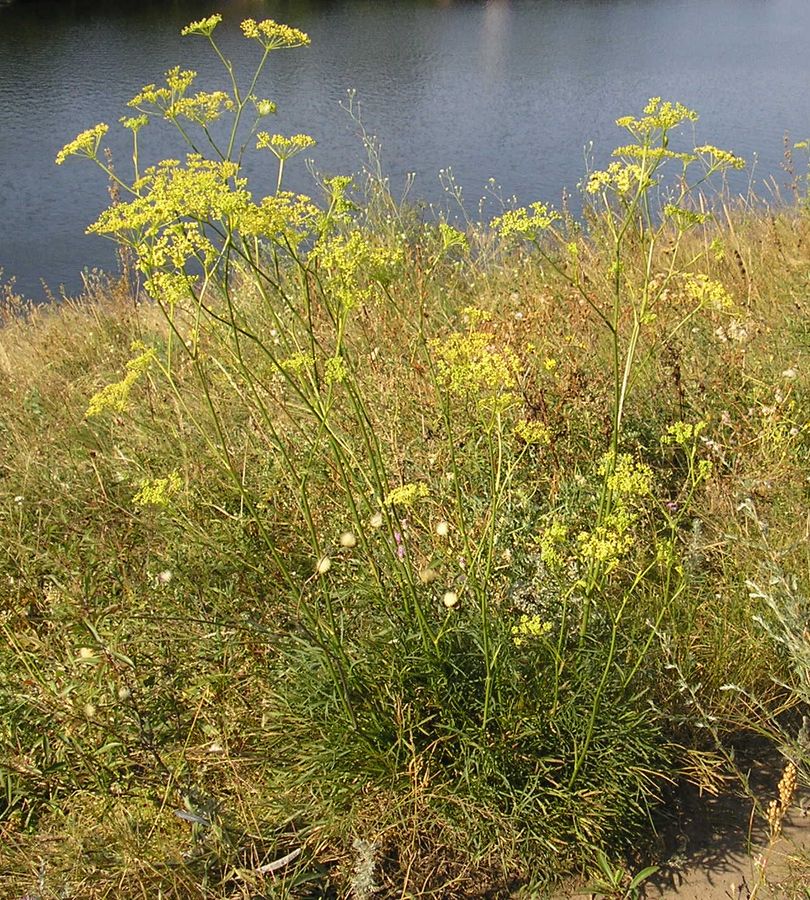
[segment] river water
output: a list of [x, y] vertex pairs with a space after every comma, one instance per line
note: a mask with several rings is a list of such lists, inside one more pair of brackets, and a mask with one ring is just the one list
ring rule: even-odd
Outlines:
[[[43, 295], [42, 278], [54, 290], [78, 291], [83, 269], [114, 266], [113, 247], [83, 231], [108, 201], [103, 175], [84, 160], [70, 160], [59, 169], [52, 162], [59, 147], [96, 121], [116, 122], [126, 111], [124, 105], [145, 83], [159, 82], [172, 64], [199, 70], [203, 87], [219, 87], [217, 66], [201, 38], [180, 38], [181, 25], [217, 10], [222, 11], [221, 44], [246, 71], [255, 48], [241, 37], [237, 24], [243, 17], [271, 17], [308, 31], [312, 47], [274, 54], [259, 93], [279, 103], [270, 129], [284, 133], [307, 132], [320, 142], [312, 155], [321, 172], [357, 172], [364, 159], [355, 124], [341, 108], [348, 89], [356, 89], [365, 127], [382, 141], [384, 166], [396, 186], [412, 173], [417, 174], [411, 197], [439, 204], [448, 198], [437, 175], [450, 167], [473, 214], [492, 177], [505, 197], [558, 202], [564, 188], [573, 193], [585, 170], [585, 148], [592, 140], [594, 164], [603, 164], [621, 136], [612, 122], [620, 115], [638, 112], [651, 95], [680, 100], [702, 114], [693, 139], [726, 147], [756, 163], [733, 189], [745, 190], [751, 176], [760, 194], [768, 194], [767, 180], [788, 181], [782, 168], [785, 132], [795, 141], [810, 136], [810, 4], [805, 0], [433, 0], [239, 0], [209, 4], [183, 0], [129, 3], [0, 0], [0, 267], [17, 280], [17, 288], [35, 299]], [[155, 159], [183, 152], [167, 130], [147, 131], [145, 153]], [[291, 189], [308, 190], [311, 182], [299, 160], [291, 164]], [[123, 139], [114, 134], [111, 141], [118, 168], [125, 171], [127, 153]]]

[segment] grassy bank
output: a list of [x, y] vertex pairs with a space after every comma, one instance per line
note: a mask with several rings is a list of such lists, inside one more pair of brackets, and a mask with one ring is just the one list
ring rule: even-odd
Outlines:
[[[587, 176], [584, 219], [576, 222], [543, 206], [505, 211], [492, 225], [425, 224], [393, 200], [380, 178], [322, 180], [311, 201], [281, 191], [284, 165], [309, 139], [257, 134], [279, 163], [279, 193], [255, 203], [232, 164], [233, 137], [220, 158], [166, 164], [118, 181], [119, 199], [95, 226], [124, 247], [125, 279], [91, 285], [87, 298], [30, 310], [9, 292], [0, 340], [0, 450], [2, 795], [3, 895], [104, 897], [535, 896], [560, 877], [591, 872], [604, 852], [622, 875], [655, 860], [660, 815], [676, 808], [679, 784], [746, 791], [744, 751], [770, 746], [783, 754], [787, 777], [781, 801], [748, 791], [755, 814], [775, 836], [791, 802], [789, 780], [806, 780], [807, 750], [799, 733], [808, 697], [807, 580], [809, 220], [800, 208], [773, 211], [725, 201], [720, 178], [738, 160], [716, 148], [670, 149], [686, 109], [654, 100], [640, 118], [619, 121], [627, 140], [611, 168]], [[208, 127], [211, 120], [267, 113], [249, 92], [191, 96], [187, 73], [172, 72], [166, 89], [150, 86], [133, 101], [140, 114]], [[243, 29], [264, 54], [305, 41], [300, 33], [256, 22]], [[106, 165], [99, 126], [65, 148]], [[191, 33], [211, 39], [217, 22], [205, 20]]]

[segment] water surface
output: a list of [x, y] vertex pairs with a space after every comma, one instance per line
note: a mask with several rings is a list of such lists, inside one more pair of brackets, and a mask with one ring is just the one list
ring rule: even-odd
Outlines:
[[[238, 0], [234, 2], [141, 2], [116, 8], [105, 2], [0, 2], [0, 265], [30, 297], [41, 296], [40, 278], [54, 289], [79, 290], [82, 268], [115, 266], [112, 246], [83, 232], [107, 202], [104, 179], [91, 164], [73, 159], [60, 169], [52, 165], [55, 152], [79, 131], [99, 121], [117, 122], [125, 103], [146, 82], [156, 82], [175, 63], [198, 70], [204, 87], [218, 87], [218, 71], [202, 39], [179, 38], [181, 25], [219, 10], [226, 16], [220, 34], [225, 48], [247, 69], [253, 48], [238, 33], [238, 22], [246, 16], [275, 18], [310, 32], [312, 47], [275, 54], [260, 93], [279, 103], [272, 130], [310, 133], [320, 142], [313, 155], [318, 168], [331, 173], [356, 171], [364, 161], [355, 126], [339, 105], [356, 88], [365, 125], [383, 142], [385, 166], [395, 185], [415, 171], [414, 197], [438, 203], [446, 197], [436, 175], [450, 166], [473, 211], [492, 177], [505, 196], [558, 201], [564, 188], [574, 192], [584, 170], [584, 148], [593, 140], [595, 163], [602, 164], [620, 137], [612, 121], [622, 114], [638, 112], [652, 94], [679, 100], [701, 112], [696, 139], [729, 148], [751, 160], [756, 157], [755, 180], [787, 181], [781, 168], [786, 130], [795, 141], [810, 135], [810, 56], [807, 52], [810, 6], [805, 0], [437, 0]], [[147, 148], [154, 158], [179, 155], [181, 148], [162, 130]], [[305, 191], [312, 187], [302, 165], [293, 167], [291, 187]], [[123, 138], [112, 138], [117, 165], [124, 171], [128, 155]]]

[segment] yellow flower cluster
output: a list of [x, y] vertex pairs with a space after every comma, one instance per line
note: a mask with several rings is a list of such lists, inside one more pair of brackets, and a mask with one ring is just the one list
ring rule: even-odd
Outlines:
[[612, 464], [612, 454], [605, 454], [600, 464], [600, 474], [607, 477], [607, 483], [610, 490], [613, 494], [626, 499], [648, 495], [651, 491], [653, 473], [650, 467], [645, 464], [636, 462], [630, 454], [620, 454], [616, 456], [615, 464]]
[[653, 473], [650, 467], [634, 460], [630, 454], [619, 454], [614, 458], [610, 452], [601, 459], [599, 472], [606, 481], [613, 498], [613, 508], [601, 523], [591, 531], [584, 531], [577, 534], [578, 554], [582, 561], [602, 564], [607, 574], [617, 567], [620, 561], [632, 548], [635, 542], [633, 530], [639, 518], [637, 502], [640, 498], [648, 496], [652, 491]]
[[251, 95], [251, 99], [258, 115], [264, 117], [275, 113], [277, 108], [275, 103], [269, 99], [259, 98]]
[[[198, 230], [175, 227], [184, 219], [192, 219], [199, 223], [214, 220], [236, 222], [251, 205], [250, 196], [245, 189], [246, 180], [237, 177], [238, 167], [236, 163], [207, 160], [196, 154], [189, 154], [184, 168], [177, 160], [165, 160], [147, 170], [134, 186], [137, 196], [133, 200], [113, 206], [103, 212], [97, 221], [87, 230], [93, 233], [114, 235], [121, 242], [137, 246], [148, 237], [151, 243], [165, 228], [173, 229], [169, 242], [179, 246], [185, 237], [188, 241], [186, 248], [190, 256], [196, 250], [210, 248]], [[179, 265], [179, 255], [173, 262]]]
[[145, 279], [144, 286], [147, 292], [152, 299], [169, 307], [173, 307], [181, 304], [192, 297], [194, 280], [183, 272], [168, 272], [156, 270], [151, 272]]
[[193, 22], [183, 28], [180, 33], [184, 36], [189, 35], [198, 35], [210, 37], [216, 27], [222, 20], [221, 14], [214, 14], [209, 17]]
[[187, 261], [193, 257], [200, 258], [212, 258], [217, 254], [213, 245], [204, 234], [200, 223], [186, 221], [168, 225], [157, 238], [144, 243], [137, 248], [142, 268], [148, 272], [164, 267], [171, 266], [180, 271]]
[[568, 538], [568, 527], [562, 522], [558, 520], [553, 520], [536, 539], [539, 548], [542, 562], [550, 569], [559, 570], [565, 560], [563, 550]]
[[691, 445], [694, 441], [706, 428], [706, 422], [702, 421], [693, 424], [681, 421], [679, 421], [668, 427], [667, 431], [661, 439], [662, 445], [677, 445], [683, 447]]
[[142, 128], [146, 126], [149, 122], [149, 117], [145, 114], [134, 117], [121, 117], [119, 120], [123, 127], [136, 133]]
[[470, 305], [463, 308], [461, 312], [466, 321], [471, 327], [475, 327], [481, 324], [492, 320], [492, 312], [482, 309], [473, 305]]
[[741, 170], [745, 168], [746, 164], [745, 160], [728, 151], [716, 147], [712, 145], [705, 145], [695, 148], [695, 153], [705, 160], [711, 169], [715, 171], [730, 168]]
[[469, 247], [469, 243], [467, 237], [462, 232], [443, 222], [439, 223], [439, 234], [441, 239], [443, 251], [447, 251], [453, 247], [457, 247], [466, 251]]
[[628, 553], [634, 544], [632, 529], [637, 517], [623, 506], [618, 506], [606, 519], [604, 523], [599, 525], [592, 532], [581, 532], [577, 537], [580, 558], [584, 561], [597, 562], [603, 564], [607, 573], [615, 569], [622, 557]]
[[[179, 66], [175, 66], [166, 73], [167, 86], [158, 88], [153, 82], [145, 86], [128, 103], [129, 107], [152, 113], [154, 107], [163, 111], [179, 98], [183, 96], [196, 77], [197, 73], [191, 70], [181, 70]], [[147, 110], [141, 110], [145, 106], [150, 108]]]
[[616, 120], [616, 125], [627, 130], [636, 137], [644, 137], [649, 136], [656, 132], [666, 132], [685, 121], [696, 122], [698, 118], [697, 113], [681, 104], [663, 100], [659, 97], [652, 97], [644, 109], [644, 115], [640, 120], [628, 115]]
[[307, 34], [295, 28], [268, 19], [257, 22], [251, 18], [247, 18], [241, 24], [241, 29], [245, 37], [258, 40], [267, 51], [283, 48], [293, 48], [311, 44]]
[[166, 87], [158, 87], [154, 84], [148, 84], [134, 97], [129, 101], [128, 105], [144, 113], [160, 113], [166, 120], [174, 120], [182, 116], [202, 126], [219, 118], [223, 112], [232, 109], [234, 105], [233, 101], [227, 93], [222, 91], [206, 92], [199, 92], [192, 97], [187, 97], [186, 93], [198, 74], [191, 70], [182, 70], [177, 66], [166, 72]]
[[520, 239], [536, 239], [539, 233], [546, 230], [556, 221], [560, 219], [560, 215], [543, 204], [538, 202], [530, 206], [531, 212], [525, 208], [511, 210], [492, 220], [491, 225], [500, 235], [504, 240], [512, 237]]
[[618, 147], [612, 151], [612, 156], [646, 160], [651, 161], [659, 161], [665, 159], [675, 159], [687, 164], [694, 162], [697, 157], [693, 154], [673, 151], [667, 148], [659, 146], [649, 146], [642, 144], [632, 144]]
[[417, 500], [425, 498], [430, 494], [427, 485], [421, 481], [415, 483], [408, 483], [393, 489], [389, 492], [385, 499], [385, 504], [389, 506], [397, 506], [403, 508], [407, 508], [413, 506]]
[[354, 229], [349, 234], [341, 233], [321, 240], [313, 253], [329, 277], [327, 284], [345, 309], [351, 309], [359, 303], [370, 302], [374, 297], [374, 284], [388, 285], [393, 281], [404, 258], [402, 247], [392, 248], [373, 243], [360, 229]]
[[228, 94], [222, 91], [213, 92], [199, 92], [192, 97], [181, 97], [166, 108], [164, 112], [165, 119], [173, 119], [183, 117], [202, 126], [219, 118], [223, 112], [233, 109], [234, 104]]
[[139, 482], [139, 490], [133, 498], [133, 502], [136, 506], [143, 507], [153, 506], [158, 507], [164, 507], [168, 506], [173, 497], [179, 492], [182, 486], [182, 482], [177, 471], [173, 471], [163, 478], [151, 479], [145, 479]]
[[541, 422], [521, 420], [515, 425], [515, 433], [525, 444], [532, 445], [541, 445], [546, 446], [551, 443], [551, 433], [547, 426]]
[[314, 360], [311, 354], [306, 352], [299, 352], [281, 361], [280, 365], [284, 371], [294, 375], [299, 375], [314, 365]]
[[520, 647], [528, 641], [541, 638], [548, 634], [552, 630], [552, 625], [550, 621], [544, 620], [538, 615], [530, 616], [525, 614], [521, 616], [519, 623], [511, 628], [511, 633], [513, 637], [513, 642], [516, 647]]
[[437, 358], [437, 371], [450, 393], [462, 397], [470, 395], [493, 411], [501, 411], [513, 405], [518, 399], [514, 389], [519, 369], [518, 359], [511, 350], [494, 348], [492, 335], [484, 331], [473, 330], [466, 333], [454, 333], [443, 341], [432, 341], [430, 346]]
[[732, 297], [720, 282], [710, 279], [707, 275], [700, 273], [695, 274], [688, 274], [684, 276], [684, 287], [689, 298], [701, 305], [706, 305], [715, 310], [722, 311], [734, 309], [734, 301]]
[[100, 123], [80, 133], [75, 139], [64, 146], [57, 155], [55, 161], [57, 165], [61, 165], [71, 155], [85, 156], [91, 159], [96, 159], [101, 140], [109, 130], [109, 126], [104, 123]]
[[258, 132], [256, 145], [257, 149], [269, 149], [279, 160], [286, 160], [307, 149], [316, 145], [316, 141], [310, 136], [303, 134], [298, 134], [288, 137], [277, 134], [271, 135], [267, 132]]
[[156, 357], [155, 350], [137, 342], [131, 346], [133, 351], [140, 351], [138, 356], [128, 361], [126, 365], [126, 375], [122, 380], [106, 386], [90, 399], [85, 415], [88, 418], [99, 415], [105, 411], [124, 412], [127, 407], [131, 391], [136, 382], [144, 375]]
[[344, 382], [348, 374], [344, 359], [340, 356], [334, 356], [327, 360], [325, 366], [325, 380], [327, 384], [332, 384]]
[[645, 187], [649, 183], [647, 174], [641, 165], [634, 163], [625, 164], [620, 162], [615, 162], [610, 164], [606, 170], [598, 170], [591, 173], [586, 184], [586, 191], [591, 194], [596, 194], [610, 188], [620, 195], [625, 195], [641, 187]]
[[287, 192], [280, 193], [263, 198], [260, 204], [249, 204], [240, 212], [237, 223], [242, 235], [268, 238], [294, 246], [298, 245], [306, 236], [312, 233], [320, 216], [320, 212], [307, 195], [297, 195]]

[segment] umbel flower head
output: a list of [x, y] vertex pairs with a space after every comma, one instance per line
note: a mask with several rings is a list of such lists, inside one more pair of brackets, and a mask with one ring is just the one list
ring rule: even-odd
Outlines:
[[181, 35], [198, 35], [210, 37], [216, 27], [222, 20], [221, 14], [214, 14], [207, 18], [192, 22], [181, 30]]
[[57, 165], [61, 165], [71, 155], [85, 156], [92, 159], [97, 157], [100, 142], [109, 129], [108, 124], [100, 123], [82, 132], [72, 141], [63, 147], [57, 155], [55, 161]]
[[295, 28], [268, 19], [257, 22], [251, 18], [247, 18], [241, 24], [241, 29], [245, 37], [259, 41], [267, 51], [284, 48], [292, 48], [309, 45], [311, 40], [307, 34]]
[[279, 160], [286, 160], [309, 148], [315, 146], [316, 142], [311, 136], [303, 134], [297, 134], [287, 137], [279, 134], [271, 135], [267, 132], [259, 132], [257, 136], [257, 149], [269, 149]]

